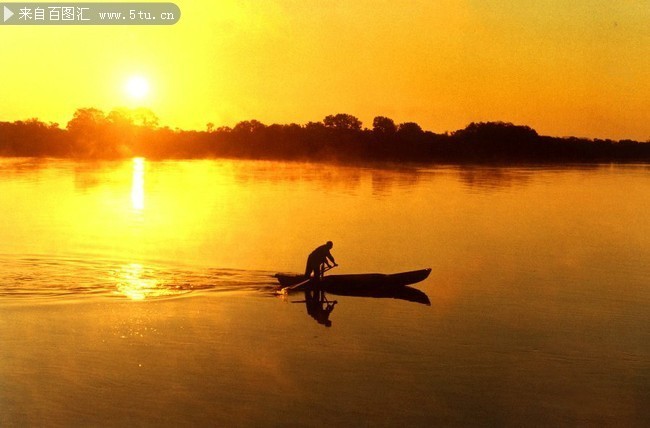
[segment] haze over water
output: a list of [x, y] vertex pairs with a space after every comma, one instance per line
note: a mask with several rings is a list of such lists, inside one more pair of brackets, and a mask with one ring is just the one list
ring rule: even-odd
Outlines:
[[[543, 425], [648, 425], [647, 399], [650, 395], [650, 224], [645, 216], [650, 202], [650, 169], [644, 165], [604, 165], [545, 167], [424, 166], [374, 165], [355, 167], [320, 164], [217, 160], [153, 162], [140, 158], [100, 163], [26, 159], [0, 159], [0, 305], [3, 315], [0, 319], [0, 426], [93, 424], [310, 425], [361, 423], [371, 425]], [[308, 316], [301, 295], [275, 296], [273, 272], [301, 272], [309, 250], [331, 239], [339, 273], [395, 272], [432, 267], [431, 277], [416, 286], [429, 296], [430, 306], [400, 300], [329, 296], [338, 301], [327, 329]]]

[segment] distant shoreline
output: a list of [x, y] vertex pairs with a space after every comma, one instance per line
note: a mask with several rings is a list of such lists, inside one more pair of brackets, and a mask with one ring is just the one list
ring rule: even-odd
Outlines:
[[329, 115], [321, 122], [310, 122], [306, 124], [265, 125], [255, 120], [241, 122], [232, 128], [207, 124], [206, 131], [188, 131], [159, 127], [156, 116], [147, 109], [115, 110], [107, 114], [97, 109], [78, 109], [66, 128], [32, 119], [24, 121], [0, 122], [0, 157], [47, 157], [81, 159], [119, 159], [139, 156], [156, 159], [239, 158], [250, 159], [357, 162], [372, 161], [439, 163], [557, 163], [650, 162], [650, 142], [541, 136], [531, 127], [501, 122], [472, 123], [463, 129], [451, 133], [439, 134], [423, 130], [418, 124], [411, 122], [396, 124], [391, 119], [379, 116], [374, 119], [372, 128], [364, 128], [357, 117], [345, 114]]

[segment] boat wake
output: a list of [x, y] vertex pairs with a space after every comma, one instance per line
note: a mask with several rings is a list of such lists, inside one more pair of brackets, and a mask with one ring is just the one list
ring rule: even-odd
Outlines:
[[0, 269], [2, 280], [0, 284], [0, 300], [11, 300], [77, 299], [91, 296], [105, 298], [138, 300], [168, 298], [173, 298], [201, 293], [232, 292], [244, 291], [270, 293], [277, 288], [271, 272], [228, 269], [175, 267], [154, 263], [134, 263], [109, 260], [88, 260], [81, 258], [52, 258], [36, 256], [0, 256]]

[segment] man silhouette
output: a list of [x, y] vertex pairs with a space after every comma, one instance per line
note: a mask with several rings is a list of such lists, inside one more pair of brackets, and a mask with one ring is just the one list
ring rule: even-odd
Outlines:
[[322, 271], [322, 265], [325, 264], [329, 267], [331, 267], [329, 261], [331, 261], [336, 267], [337, 265], [333, 257], [330, 252], [333, 246], [333, 242], [329, 241], [325, 244], [318, 247], [313, 251], [312, 251], [308, 257], [306, 266], [305, 277], [308, 279], [313, 271], [316, 282], [319, 281]]

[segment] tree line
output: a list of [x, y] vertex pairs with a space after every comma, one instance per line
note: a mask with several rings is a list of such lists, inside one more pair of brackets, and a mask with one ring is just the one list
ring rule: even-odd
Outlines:
[[589, 139], [572, 137], [566, 138], [541, 136], [531, 127], [501, 122], [470, 123], [467, 127], [450, 133], [438, 134], [424, 130], [415, 122], [396, 123], [389, 117], [375, 116], [371, 128], [365, 128], [359, 119], [349, 114], [329, 115], [319, 122], [266, 125], [256, 120], [241, 121], [233, 127], [216, 127], [208, 122], [205, 131], [188, 131], [159, 126], [158, 119], [149, 109], [116, 109], [106, 113], [96, 108], [82, 108], [77, 110], [64, 129], [55, 123], [47, 124], [36, 119], [11, 122], [0, 122], [0, 156], [41, 156], [86, 159], [115, 159], [138, 156], [154, 159], [203, 158], [217, 157], [263, 159], [351, 161], [446, 162], [557, 162], [650, 161], [650, 143], [629, 140]]

